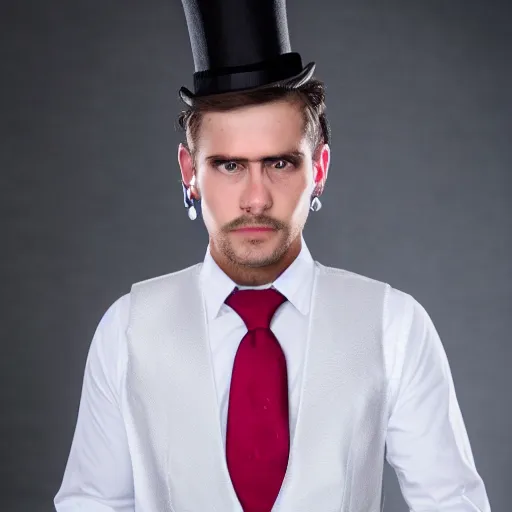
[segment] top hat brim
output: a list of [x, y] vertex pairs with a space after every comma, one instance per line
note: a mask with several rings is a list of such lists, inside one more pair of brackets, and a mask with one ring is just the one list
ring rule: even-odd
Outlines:
[[[184, 86], [180, 88], [179, 95], [182, 101], [189, 106], [193, 106], [194, 100], [205, 96], [227, 94], [240, 91], [259, 90], [268, 88], [281, 87], [287, 89], [295, 89], [308, 82], [313, 76], [315, 69], [315, 62], [310, 62], [296, 75], [280, 80], [262, 84], [254, 85], [254, 76], [250, 76], [251, 72], [234, 75], [228, 75], [223, 77], [225, 81], [229, 81], [230, 77], [236, 76], [238, 79], [235, 84], [231, 84], [223, 90], [213, 93], [199, 94], [195, 94]], [[242, 84], [245, 80], [246, 84]]]

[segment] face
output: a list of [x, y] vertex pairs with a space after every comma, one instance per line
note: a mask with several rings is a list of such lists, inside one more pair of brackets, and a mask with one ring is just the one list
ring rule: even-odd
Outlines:
[[294, 244], [300, 243], [300, 236], [308, 215], [311, 195], [316, 185], [322, 187], [326, 177], [329, 157], [328, 146], [324, 147], [317, 161], [313, 162], [311, 142], [303, 133], [303, 118], [299, 106], [288, 101], [283, 100], [261, 105], [251, 106], [225, 112], [205, 113], [202, 119], [195, 148], [195, 172], [192, 157], [182, 145], [179, 150], [179, 160], [184, 182], [193, 184], [196, 196], [200, 196], [203, 219], [209, 234], [212, 253], [236, 265], [248, 267], [261, 267], [277, 263]]

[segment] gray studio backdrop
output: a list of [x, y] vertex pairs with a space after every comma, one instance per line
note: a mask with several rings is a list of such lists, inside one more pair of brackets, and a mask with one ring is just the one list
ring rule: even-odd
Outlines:
[[[202, 221], [190, 222], [183, 209], [176, 152], [180, 136], [173, 125], [180, 106], [176, 92], [181, 85], [191, 85], [193, 64], [184, 17], [179, 0], [1, 1], [0, 63], [1, 337], [0, 510], [12, 512], [51, 512], [53, 496], [60, 484], [75, 424], [86, 356], [95, 327], [108, 306], [135, 282], [182, 268], [203, 259], [207, 239]], [[305, 236], [316, 260], [383, 280], [415, 296], [429, 311], [444, 343], [478, 468], [487, 485], [493, 511], [509, 511], [512, 479], [512, 429], [510, 316], [512, 311], [511, 261], [512, 235], [511, 121], [512, 59], [511, 9], [506, 2], [455, 0], [376, 1], [288, 0], [289, 24], [293, 47], [317, 65], [318, 76], [328, 83], [328, 111], [333, 131], [332, 162], [321, 212], [310, 217]], [[394, 474], [386, 468], [386, 512], [406, 512]]]

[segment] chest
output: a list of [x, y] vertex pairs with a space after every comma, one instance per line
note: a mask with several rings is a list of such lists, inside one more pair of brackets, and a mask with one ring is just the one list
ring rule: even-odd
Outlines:
[[[134, 483], [144, 501], [142, 509], [174, 512], [202, 510], [241, 511], [227, 469], [217, 394], [216, 367], [230, 368], [235, 347], [245, 333], [232, 326], [232, 349], [216, 352], [210, 348], [209, 331], [199, 293], [187, 280], [186, 286], [175, 282], [161, 290], [151, 287], [134, 292], [128, 336], [128, 362], [126, 378], [126, 424], [134, 466]], [[321, 510], [371, 512], [379, 509], [384, 447], [386, 407], [386, 384], [382, 348], [382, 290], [319, 273], [307, 322], [297, 329], [296, 338], [285, 330], [283, 342], [303, 343], [301, 366], [295, 429], [285, 479], [273, 510], [281, 512]], [[276, 317], [276, 337], [280, 327]]]

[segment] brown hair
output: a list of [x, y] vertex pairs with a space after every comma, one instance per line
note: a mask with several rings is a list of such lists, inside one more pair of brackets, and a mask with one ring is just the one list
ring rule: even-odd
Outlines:
[[[300, 104], [304, 118], [304, 130], [311, 142], [315, 153], [321, 144], [330, 142], [330, 131], [325, 112], [325, 88], [323, 82], [313, 79], [294, 89], [283, 87], [265, 87], [249, 90], [195, 98], [192, 106], [180, 113], [177, 120], [180, 129], [185, 132], [193, 143], [197, 140], [202, 114], [209, 111], [227, 111], [245, 106], [261, 104], [284, 99]], [[193, 148], [189, 148], [193, 153]]]

